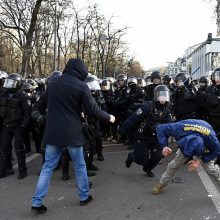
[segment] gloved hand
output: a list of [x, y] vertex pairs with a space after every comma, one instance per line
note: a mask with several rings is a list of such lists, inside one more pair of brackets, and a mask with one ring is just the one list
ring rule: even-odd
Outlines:
[[40, 115], [37, 119], [37, 123], [40, 125], [44, 124], [45, 120], [45, 117], [42, 115]]
[[115, 117], [112, 115], [110, 115], [110, 122], [113, 123], [115, 122]]
[[188, 163], [188, 171], [190, 172], [194, 171], [199, 167], [201, 163], [200, 160], [195, 160], [197, 159], [193, 160], [190, 160]]

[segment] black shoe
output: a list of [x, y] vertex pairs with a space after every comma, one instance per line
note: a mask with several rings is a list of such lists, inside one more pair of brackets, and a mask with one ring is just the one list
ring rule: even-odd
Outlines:
[[68, 173], [62, 173], [62, 180], [65, 181], [69, 180], [70, 178]]
[[99, 169], [99, 168], [92, 164], [91, 163], [88, 167], [88, 170], [93, 171], [98, 171]]
[[97, 154], [97, 160], [102, 161], [104, 161], [104, 157], [102, 153], [98, 153], [100, 154]]
[[12, 175], [14, 174], [14, 170], [13, 172], [12, 168], [7, 168], [5, 172], [7, 176]]
[[89, 189], [91, 189], [93, 184], [90, 180], [89, 183]]
[[17, 177], [17, 179], [23, 179], [27, 176], [27, 172], [21, 172], [23, 173], [19, 173]]
[[31, 211], [35, 212], [37, 214], [42, 214], [46, 212], [47, 210], [47, 208], [43, 205], [39, 206], [41, 207], [36, 207], [32, 206], [31, 209]]
[[92, 196], [90, 194], [87, 199], [82, 201], [80, 201], [80, 206], [85, 206], [86, 205], [93, 200]]
[[89, 177], [97, 175], [96, 174], [96, 172], [89, 170], [87, 170], [87, 174]]
[[130, 153], [129, 153], [127, 158], [125, 162], [126, 167], [129, 168], [130, 168], [133, 161], [131, 158], [131, 157]]
[[152, 171], [145, 168], [143, 168], [143, 170], [147, 175], [149, 177], [154, 177], [154, 173]]

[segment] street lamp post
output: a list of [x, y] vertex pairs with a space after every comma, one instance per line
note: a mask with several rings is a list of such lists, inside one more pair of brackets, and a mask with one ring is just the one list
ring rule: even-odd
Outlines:
[[105, 34], [101, 34], [100, 36], [100, 40], [102, 45], [102, 61], [101, 59], [102, 67], [102, 71], [101, 78], [103, 79], [105, 76], [105, 66], [106, 68], [105, 63], [105, 51], [107, 36]]

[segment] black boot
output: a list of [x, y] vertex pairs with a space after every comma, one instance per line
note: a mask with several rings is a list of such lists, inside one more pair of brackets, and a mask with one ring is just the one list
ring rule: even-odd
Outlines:
[[98, 171], [100, 169], [93, 164], [89, 164], [87, 168], [88, 170], [93, 171]]
[[97, 159], [100, 161], [104, 161], [104, 157], [102, 153], [97, 153]]
[[143, 167], [143, 171], [147, 174], [148, 177], [154, 177], [154, 173], [152, 171], [145, 167]]
[[6, 171], [5, 172], [7, 176], [15, 174], [14, 173], [14, 172], [12, 168], [6, 168]]
[[129, 153], [127, 158], [125, 162], [126, 167], [129, 168], [130, 168], [133, 161], [131, 157], [131, 153]]
[[27, 175], [26, 161], [25, 150], [23, 149], [21, 150], [16, 150], [17, 159], [18, 163], [18, 169], [19, 173], [17, 177], [17, 179], [22, 179], [26, 177]]
[[25, 171], [20, 172], [19, 170], [19, 173], [17, 177], [17, 179], [24, 179], [27, 175], [27, 169], [26, 171]]
[[87, 170], [87, 174], [89, 177], [97, 175], [96, 174], [96, 172], [89, 170]]
[[6, 177], [6, 171], [5, 173], [6, 169], [6, 158], [4, 152], [0, 152], [0, 178], [2, 178]]

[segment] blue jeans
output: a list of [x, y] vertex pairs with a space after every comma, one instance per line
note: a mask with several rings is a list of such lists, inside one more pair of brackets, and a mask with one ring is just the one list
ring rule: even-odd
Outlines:
[[[61, 156], [62, 152], [62, 147], [60, 146], [48, 145], [46, 147], [45, 158], [45, 162], [42, 167], [40, 175], [38, 181], [35, 193], [32, 199], [32, 206], [36, 207], [40, 207], [43, 203], [43, 200], [46, 195], [48, 191], [51, 178], [54, 169], [57, 165]], [[89, 189], [87, 173], [83, 152], [83, 147], [79, 147], [67, 146], [68, 150], [74, 166], [73, 168], [75, 171], [75, 176], [77, 184], [78, 193], [81, 201], [85, 200], [88, 198], [89, 194]]]

